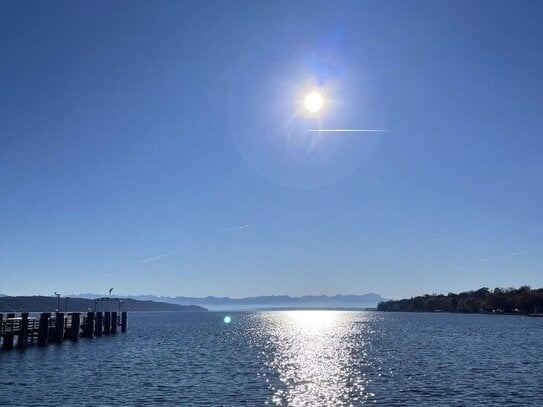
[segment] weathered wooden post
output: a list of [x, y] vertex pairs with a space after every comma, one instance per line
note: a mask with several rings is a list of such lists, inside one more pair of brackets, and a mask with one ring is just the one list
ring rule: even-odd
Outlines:
[[103, 316], [102, 312], [96, 312], [95, 317], [95, 322], [94, 335], [97, 336], [101, 336], [102, 334], [103, 324], [103, 320], [102, 316]]
[[84, 325], [83, 328], [83, 336], [87, 338], [93, 338], [94, 329], [95, 321], [95, 316], [94, 312], [87, 312]]
[[38, 335], [37, 344], [40, 346], [44, 346], [47, 344], [49, 333], [49, 321], [50, 313], [41, 313], [40, 317], [40, 321], [38, 331]]
[[57, 343], [62, 343], [62, 342], [64, 338], [64, 313], [60, 312], [56, 312], [55, 315], [55, 325], [54, 330], [52, 334], [52, 342]]
[[72, 313], [66, 313], [64, 327], [64, 340], [69, 339], [71, 338], [72, 324]]
[[111, 312], [107, 311], [105, 312], [104, 313], [104, 318], [103, 333], [106, 334], [110, 334], [111, 332]]
[[126, 332], [127, 328], [127, 312], [125, 311], [124, 310], [121, 314], [121, 330], [123, 333]]
[[0, 343], [2, 340], [4, 330], [3, 323], [3, 313], [0, 313]]
[[70, 336], [71, 340], [76, 341], [79, 339], [80, 329], [80, 313], [72, 313], [71, 327], [71, 331]]
[[34, 345], [34, 339], [36, 335], [36, 319], [34, 318], [33, 317], [30, 321], [30, 318], [28, 324], [28, 328], [30, 339], [30, 344]]
[[15, 313], [8, 313], [6, 316], [6, 320], [4, 324], [4, 336], [3, 340], [2, 349], [7, 350], [9, 350], [13, 348], [14, 335], [14, 322], [13, 318], [15, 317]]
[[112, 334], [116, 334], [118, 321], [118, 317], [117, 312], [112, 312], [111, 315], [111, 332]]
[[20, 349], [24, 349], [27, 345], [28, 325], [28, 323], [29, 313], [21, 313], [21, 318], [17, 343], [17, 347]]

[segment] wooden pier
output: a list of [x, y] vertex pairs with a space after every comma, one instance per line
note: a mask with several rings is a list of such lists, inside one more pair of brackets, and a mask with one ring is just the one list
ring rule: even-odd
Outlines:
[[84, 313], [74, 312], [66, 314], [61, 312], [51, 313], [42, 313], [37, 317], [32, 317], [27, 313], [21, 313], [18, 317], [15, 313], [0, 314], [0, 345], [2, 350], [9, 350], [14, 348], [23, 349], [30, 345], [36, 344], [40, 346], [44, 346], [50, 343], [62, 343], [64, 339], [76, 341], [81, 337], [89, 338], [116, 333], [119, 325], [121, 332], [126, 332], [127, 326], [127, 312], [120, 312], [120, 321], [117, 312], [108, 312], [90, 312]]

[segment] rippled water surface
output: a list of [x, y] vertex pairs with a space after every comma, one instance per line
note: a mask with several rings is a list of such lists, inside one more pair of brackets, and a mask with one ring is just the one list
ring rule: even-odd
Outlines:
[[220, 406], [270, 405], [293, 406], [328, 406], [378, 404], [385, 405], [442, 406], [459, 405], [524, 405], [543, 406], [543, 319], [507, 316], [321, 311], [283, 311], [252, 313], [231, 313], [231, 323], [224, 323], [225, 313], [133, 313], [129, 315], [129, 333], [49, 346], [45, 348], [31, 347], [24, 351], [0, 351], [0, 406], [32, 405], [39, 406], [72, 405], [104, 406], [115, 405]]

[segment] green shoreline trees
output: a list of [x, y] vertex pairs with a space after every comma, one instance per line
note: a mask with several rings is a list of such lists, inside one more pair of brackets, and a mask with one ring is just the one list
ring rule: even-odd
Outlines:
[[472, 313], [484, 312], [485, 313], [515, 313], [522, 314], [543, 313], [543, 288], [539, 289], [532, 289], [528, 286], [523, 286], [518, 289], [510, 288], [496, 288], [492, 290], [486, 287], [481, 288], [475, 291], [462, 292], [458, 294], [450, 293], [446, 295], [440, 294], [436, 294], [413, 297], [409, 299], [395, 300], [385, 301], [378, 304], [378, 310], [383, 311], [426, 312], [449, 312]]

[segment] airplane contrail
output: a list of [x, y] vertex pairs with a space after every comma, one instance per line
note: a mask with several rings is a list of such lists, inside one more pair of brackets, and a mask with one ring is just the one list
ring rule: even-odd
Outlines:
[[173, 254], [173, 252], [168, 252], [159, 255], [148, 258], [143, 259], [138, 262], [140, 263], [146, 263], [163, 258]]
[[388, 130], [380, 129], [308, 129], [308, 131], [313, 132], [388, 132]]

